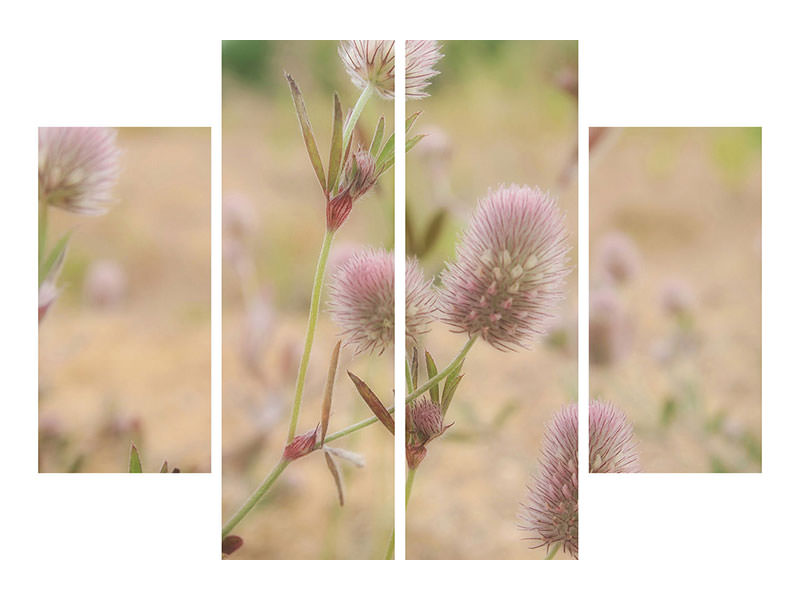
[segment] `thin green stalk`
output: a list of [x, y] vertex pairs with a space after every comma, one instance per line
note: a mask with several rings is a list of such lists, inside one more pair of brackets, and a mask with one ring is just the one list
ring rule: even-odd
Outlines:
[[374, 90], [374, 86], [370, 83], [365, 87], [353, 108], [351, 115], [346, 124], [343, 134], [343, 148], [347, 148], [351, 136], [358, 120]]
[[324, 279], [325, 269], [334, 235], [333, 231], [326, 231], [319, 257], [314, 278], [304, 349], [299, 368], [291, 417], [287, 438], [287, 444], [293, 440], [296, 433], [305, 380], [318, 319], [321, 295]]
[[[368, 426], [378, 421], [377, 417], [374, 416], [363, 420], [327, 436], [323, 442], [323, 444], [327, 444], [335, 440], [355, 432]], [[394, 406], [387, 409], [390, 414], [394, 414]], [[318, 446], [321, 447], [322, 443]]]
[[392, 560], [394, 556], [395, 536], [395, 532], [393, 528], [390, 540], [385, 557], [385, 560]]
[[259, 487], [253, 493], [245, 503], [226, 523], [222, 529], [222, 538], [224, 539], [234, 528], [252, 509], [272, 486], [291, 461], [282, 458], [267, 476]]
[[405, 505], [406, 509], [407, 509], [415, 477], [417, 469], [415, 468], [413, 469], [408, 469], [407, 475], [405, 495]]
[[556, 543], [548, 553], [546, 557], [545, 556], [545, 560], [551, 560], [553, 559], [560, 548], [560, 543]]
[[[46, 247], [46, 243], [48, 220], [48, 210], [49, 206], [46, 200], [45, 202], [40, 202], [39, 213], [39, 228], [38, 251], [38, 265], [41, 267], [45, 252]], [[40, 273], [39, 278], [43, 277]]]
[[478, 338], [476, 337], [469, 338], [460, 352], [451, 362], [447, 367], [442, 370], [435, 376], [406, 396], [406, 404], [421, 395], [451, 374], [463, 361], [467, 354]]
[[407, 393], [413, 392], [413, 379], [410, 366], [407, 359], [405, 362], [405, 371], [406, 377]]

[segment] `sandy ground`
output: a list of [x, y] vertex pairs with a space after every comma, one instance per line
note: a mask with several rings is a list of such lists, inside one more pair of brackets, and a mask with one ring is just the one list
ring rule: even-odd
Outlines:
[[[141, 129], [120, 129], [118, 140], [123, 152], [121, 177], [116, 190], [120, 203], [103, 217], [86, 218], [51, 210], [50, 243], [68, 228], [75, 228], [61, 283], [63, 293], [39, 329], [40, 429], [40, 471], [126, 472], [131, 440], [141, 449], [145, 471], [157, 471], [164, 459], [185, 471], [209, 471], [210, 463], [210, 138], [208, 129]], [[106, 309], [90, 308], [83, 299], [83, 280], [89, 264], [96, 259], [112, 259], [120, 264], [128, 277], [128, 294], [120, 305]]]
[[[640, 442], [643, 470], [653, 472], [760, 471], [761, 413], [761, 199], [760, 136], [755, 131], [715, 129], [637, 129], [621, 131], [591, 159], [590, 228], [593, 282], [600, 276], [594, 250], [605, 232], [624, 231], [639, 247], [642, 267], [638, 276], [619, 291], [632, 321], [634, 334], [631, 350], [625, 358], [610, 366], [592, 366], [590, 376], [591, 393], [621, 406], [632, 419]], [[676, 276], [687, 283], [696, 299], [688, 329], [692, 348], [666, 364], [655, 359], [660, 349], [679, 329], [674, 318], [667, 317], [658, 301], [665, 281]], [[679, 405], [669, 426], [661, 423], [665, 399], [672, 397]]]
[[[541, 343], [528, 352], [500, 353], [480, 341], [471, 352], [464, 367], [465, 376], [447, 417], [455, 423], [441, 439], [429, 445], [428, 454], [417, 473], [407, 515], [406, 554], [408, 559], [544, 559], [544, 549], [529, 550], [517, 525], [517, 515], [531, 474], [535, 472], [544, 426], [562, 404], [576, 401], [577, 369], [575, 339], [577, 269], [569, 276], [567, 298], [561, 310], [568, 341], [565, 349], [553, 349]], [[408, 210], [416, 223], [424, 223], [438, 206], [446, 206], [450, 216], [440, 240], [422, 262], [428, 276], [435, 276], [454, 252], [454, 243], [479, 198], [502, 183], [538, 186], [556, 195], [565, 213], [573, 247], [577, 245], [577, 186], [573, 180], [559, 186], [559, 177], [571, 158], [577, 138], [577, 111], [574, 99], [553, 85], [554, 74], [572, 61], [572, 43], [512, 43], [494, 62], [475, 62], [448, 82], [448, 57], [440, 63], [441, 78], [431, 97], [408, 106], [408, 110], [424, 110], [415, 131], [441, 130], [450, 140], [451, 154], [440, 176], [423, 149], [409, 156], [407, 176]], [[448, 331], [445, 325], [436, 324], [424, 343], [441, 366], [448, 363], [466, 340]], [[444, 54], [454, 51], [453, 43], [445, 43]], [[574, 248], [570, 259], [575, 266], [577, 254]], [[569, 558], [561, 551], [556, 558]]]
[[[253, 212], [252, 229], [245, 242], [247, 259], [255, 270], [255, 287], [266, 292], [273, 317], [264, 347], [257, 360], [265, 376], [257, 378], [242, 359], [242, 344], [247, 326], [241, 283], [228, 259], [223, 265], [223, 521], [241, 505], [279, 458], [284, 445], [306, 319], [314, 269], [324, 231], [324, 201], [305, 151], [283, 71], [290, 71], [301, 87], [322, 155], [328, 159], [332, 91], [320, 83], [309, 64], [310, 57], [324, 50], [303, 41], [278, 48], [266, 75], [274, 91], [270, 94], [226, 77], [223, 86], [223, 195], [237, 194], [246, 198]], [[362, 470], [343, 463], [346, 490], [345, 507], [338, 507], [335, 485], [320, 453], [311, 454], [290, 466], [263, 502], [233, 531], [244, 539], [244, 546], [231, 557], [235, 559], [383, 559], [393, 527], [393, 438], [378, 424], [341, 440], [335, 445], [363, 454], [367, 463]], [[355, 247], [365, 244], [391, 248], [393, 237], [393, 174], [390, 170], [367, 196], [361, 198], [335, 239], [330, 261], [334, 264]], [[343, 352], [333, 400], [332, 432], [372, 415], [345, 374], [347, 368], [368, 382], [387, 406], [392, 403], [392, 355], [354, 358], [346, 348]], [[298, 433], [313, 428], [319, 420], [321, 396], [331, 351], [336, 341], [336, 331], [324, 309], [311, 358]], [[357, 133], [363, 141], [381, 114], [387, 116], [387, 130], [392, 131], [393, 103], [375, 98], [368, 104], [361, 120], [371, 128]], [[332, 44], [335, 68], [329, 72], [345, 106], [352, 106], [358, 95], [339, 64]]]

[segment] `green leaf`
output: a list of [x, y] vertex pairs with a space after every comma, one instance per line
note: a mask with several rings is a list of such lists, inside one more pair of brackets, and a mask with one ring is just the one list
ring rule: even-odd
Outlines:
[[385, 122], [384, 118], [385, 117], [381, 116], [377, 124], [369, 150], [372, 155], [375, 156], [382, 141], [384, 132]]
[[142, 473], [142, 467], [140, 458], [139, 453], [135, 445], [131, 444], [130, 456], [129, 463], [129, 473]]
[[339, 99], [338, 94], [334, 93], [334, 104], [333, 129], [328, 170], [328, 175], [327, 190], [329, 194], [333, 191], [338, 179], [342, 157], [343, 143], [343, 121], [341, 104]]
[[418, 387], [418, 379], [419, 367], [418, 352], [415, 346], [412, 353], [411, 368], [413, 389], [416, 390]]
[[52, 274], [55, 280], [63, 264], [66, 255], [68, 242], [72, 234], [71, 231], [63, 235], [56, 243], [40, 267], [39, 276], [39, 286]]
[[429, 223], [420, 249], [420, 256], [426, 255], [434, 246], [440, 235], [447, 217], [447, 210], [441, 207], [435, 214]]
[[[429, 380], [435, 377], [438, 372], [433, 358], [430, 353], [426, 350], [425, 355], [427, 372]], [[439, 387], [438, 383], [429, 389], [431, 399], [435, 404], [439, 404]]]
[[165, 460], [162, 465], [160, 470], [159, 473], [169, 473], [168, 462]]
[[464, 374], [460, 374], [461, 364], [446, 378], [442, 394], [442, 399], [441, 403], [443, 416], [445, 415], [453, 398], [457, 388]]
[[326, 192], [326, 180], [323, 166], [316, 142], [313, 133], [301, 92], [293, 78], [287, 73], [284, 74], [289, 84], [292, 95], [295, 108], [308, 154], [312, 164], [313, 169], [322, 188], [323, 192]]
[[419, 141], [425, 137], [425, 134], [419, 134], [406, 140], [406, 153], [410, 151]]
[[405, 127], [406, 133], [410, 130], [420, 115], [421, 115], [422, 111], [418, 111], [408, 116], [405, 123]]
[[393, 162], [394, 148], [394, 133], [392, 133], [385, 143], [376, 159], [376, 163], [378, 171], [382, 172], [387, 169], [383, 167], [383, 163], [387, 162], [391, 158]]

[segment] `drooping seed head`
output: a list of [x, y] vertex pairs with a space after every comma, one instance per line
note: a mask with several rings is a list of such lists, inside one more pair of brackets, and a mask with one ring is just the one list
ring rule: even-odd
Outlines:
[[631, 424], [624, 413], [618, 408], [610, 404], [593, 400], [589, 407], [589, 449], [590, 473], [629, 473], [641, 471], [639, 455]]
[[353, 84], [358, 88], [363, 90], [370, 84], [380, 96], [386, 99], [394, 99], [394, 40], [346, 40], [339, 43], [338, 53]]
[[565, 551], [574, 557], [578, 557], [578, 406], [571, 404], [560, 409], [546, 427], [539, 462], [539, 469], [528, 488], [528, 495], [519, 516], [520, 527], [530, 533], [526, 540], [533, 542], [532, 548], [547, 547], [560, 543]]
[[393, 343], [394, 329], [394, 266], [393, 253], [384, 250], [366, 249], [354, 254], [331, 278], [329, 309], [334, 322], [340, 327], [342, 336], [346, 344], [353, 346], [355, 353], [370, 352], [381, 353]]
[[406, 258], [406, 342], [408, 346], [418, 343], [420, 337], [430, 329], [430, 325], [434, 318], [434, 312], [436, 304], [436, 297], [431, 280], [427, 280], [419, 264], [415, 258]]
[[439, 73], [433, 68], [443, 56], [440, 42], [433, 40], [406, 40], [406, 99], [420, 99], [430, 95], [423, 90], [431, 84], [430, 80]]
[[598, 249], [599, 263], [604, 275], [616, 283], [625, 283], [634, 278], [640, 269], [640, 256], [636, 246], [632, 239], [622, 232], [613, 232], [603, 237], [600, 241]]
[[589, 320], [589, 354], [590, 360], [593, 364], [604, 365], [612, 364], [623, 358], [629, 351], [632, 343], [633, 331], [631, 320], [621, 300], [615, 290], [607, 287], [591, 290], [590, 297]]
[[540, 189], [512, 185], [495, 190], [479, 204], [456, 250], [456, 262], [447, 265], [442, 277], [443, 291], [441, 297], [442, 320], [450, 325], [453, 331], [481, 337], [497, 349], [506, 350], [528, 347], [537, 336], [545, 334], [548, 323], [554, 318], [557, 307], [562, 299], [566, 276], [569, 271], [567, 264], [568, 243], [564, 217], [553, 199]]
[[113, 203], [112, 190], [118, 178], [120, 152], [116, 145], [116, 131], [108, 128], [74, 127], [39, 127], [39, 199], [49, 204], [71, 212], [87, 215], [104, 215]]

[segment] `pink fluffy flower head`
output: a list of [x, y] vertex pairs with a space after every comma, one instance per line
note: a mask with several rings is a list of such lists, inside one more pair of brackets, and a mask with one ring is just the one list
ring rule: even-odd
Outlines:
[[610, 404], [594, 400], [590, 403], [589, 412], [589, 449], [590, 473], [623, 473], [640, 472], [641, 468], [637, 445], [634, 438], [633, 427], [622, 410]]
[[433, 68], [443, 56], [440, 42], [432, 40], [406, 40], [406, 99], [420, 99], [430, 95], [423, 90], [431, 84], [430, 80], [440, 72]]
[[549, 547], [560, 543], [565, 551], [577, 559], [578, 553], [578, 406], [571, 404], [560, 409], [546, 427], [539, 462], [539, 470], [528, 489], [528, 495], [520, 515], [520, 527], [530, 533], [526, 540], [533, 542], [532, 548]]
[[481, 337], [495, 348], [509, 350], [528, 347], [537, 335], [543, 335], [562, 298], [568, 268], [567, 263], [568, 244], [564, 217], [553, 199], [539, 189], [513, 185], [497, 189], [479, 204], [457, 248], [455, 262], [447, 265], [442, 277], [441, 311], [443, 321], [450, 325], [453, 331]]
[[393, 253], [384, 250], [366, 249], [356, 253], [335, 273], [331, 279], [329, 309], [334, 322], [340, 327], [345, 343], [354, 347], [355, 353], [370, 352], [381, 353], [394, 342], [394, 264]]
[[606, 365], [611, 364], [623, 358], [628, 352], [632, 344], [633, 334], [633, 329], [630, 317], [616, 291], [612, 288], [604, 287], [591, 291], [589, 313], [589, 356], [591, 364]]
[[422, 270], [416, 259], [412, 258], [406, 258], [406, 342], [408, 346], [418, 343], [420, 337], [429, 331], [430, 325], [434, 318], [434, 312], [436, 304], [436, 298], [431, 280], [426, 279]]
[[362, 90], [371, 85], [380, 96], [386, 99], [394, 99], [394, 40], [348, 40], [340, 42], [338, 49], [338, 53], [353, 84], [358, 88]]
[[55, 128], [39, 128], [39, 200], [74, 213], [89, 215], [105, 214], [114, 200], [111, 193], [119, 174], [119, 151], [116, 145], [116, 133], [113, 129], [84, 127]]

